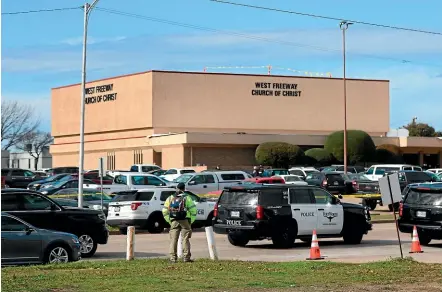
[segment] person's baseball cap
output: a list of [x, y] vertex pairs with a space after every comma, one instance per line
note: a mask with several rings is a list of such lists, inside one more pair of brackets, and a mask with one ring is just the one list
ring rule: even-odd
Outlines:
[[176, 188], [180, 190], [185, 190], [185, 184], [183, 183], [178, 183], [178, 184]]

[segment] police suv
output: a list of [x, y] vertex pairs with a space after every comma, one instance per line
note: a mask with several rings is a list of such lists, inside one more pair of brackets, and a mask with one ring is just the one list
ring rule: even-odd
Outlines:
[[344, 203], [323, 189], [315, 186], [275, 185], [256, 184], [252, 185], [225, 188], [215, 207], [213, 223], [215, 233], [228, 234], [228, 239], [231, 244], [237, 246], [244, 246], [251, 240], [271, 239], [274, 245], [280, 247], [292, 247], [296, 238], [306, 242], [311, 241], [312, 233], [315, 228], [319, 238], [332, 238], [343, 237], [345, 243], [352, 244], [359, 244], [366, 233], [372, 229], [371, 218], [368, 208], [355, 204]]
[[[109, 204], [108, 210], [107, 225], [114, 227], [119, 227], [121, 235], [127, 233], [127, 226], [134, 226], [138, 229], [145, 229], [151, 233], [161, 233], [166, 227], [170, 227], [164, 219], [162, 213], [162, 209], [167, 198], [176, 192], [175, 188], [165, 187], [156, 187], [154, 188], [148, 188], [137, 190], [131, 190], [119, 192]], [[201, 227], [210, 225], [212, 221], [214, 208], [216, 201], [209, 201], [205, 198], [201, 198], [190, 192], [184, 191], [194, 202], [197, 208], [197, 217], [192, 227]]]

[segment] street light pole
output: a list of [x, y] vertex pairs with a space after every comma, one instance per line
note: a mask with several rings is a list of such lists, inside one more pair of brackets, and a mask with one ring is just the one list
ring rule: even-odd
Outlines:
[[345, 21], [341, 21], [340, 24], [340, 29], [342, 30], [343, 50], [343, 79], [344, 101], [344, 173], [347, 173], [348, 166], [347, 155], [347, 145], [348, 141], [347, 136], [347, 100], [346, 79], [346, 30], [348, 29], [349, 25], [353, 24], [353, 23]]
[[83, 47], [82, 70], [81, 95], [81, 107], [80, 109], [81, 113], [80, 118], [80, 138], [79, 161], [78, 188], [78, 207], [83, 208], [83, 192], [84, 170], [84, 133], [85, 111], [85, 95], [86, 77], [86, 73], [87, 35], [88, 22], [90, 13], [95, 6], [99, 0], [94, 0], [93, 4], [85, 3], [84, 8], [84, 26]]

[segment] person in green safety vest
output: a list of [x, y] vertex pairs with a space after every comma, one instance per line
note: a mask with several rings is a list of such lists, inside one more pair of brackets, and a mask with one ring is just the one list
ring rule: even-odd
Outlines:
[[191, 197], [185, 194], [185, 184], [180, 182], [177, 186], [177, 192], [166, 199], [162, 211], [164, 218], [170, 225], [170, 244], [169, 248], [170, 260], [173, 264], [177, 262], [177, 249], [180, 232], [182, 237], [183, 255], [183, 262], [194, 262], [191, 260], [190, 241], [192, 233], [191, 224], [196, 220], [197, 212], [196, 206]]

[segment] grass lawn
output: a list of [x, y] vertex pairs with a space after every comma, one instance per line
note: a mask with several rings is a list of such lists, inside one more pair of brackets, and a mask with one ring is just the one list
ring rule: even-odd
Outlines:
[[167, 260], [149, 259], [150, 260], [120, 261], [85, 261], [63, 265], [54, 265], [2, 268], [1, 291], [64, 291], [68, 292], [79, 291], [214, 291], [282, 291], [384, 291], [388, 289], [392, 291], [418, 291], [441, 291], [442, 283], [442, 264], [424, 264], [409, 260], [395, 260], [365, 264], [346, 264], [321, 261], [313, 262], [270, 263], [252, 262], [199, 260], [193, 263], [169, 264]]
[[[375, 211], [371, 211], [375, 213], [376, 214], [371, 214], [371, 220], [394, 220], [394, 216], [393, 213], [389, 212], [382, 212], [378, 213]], [[399, 216], [397, 215], [396, 215], [397, 217]]]

